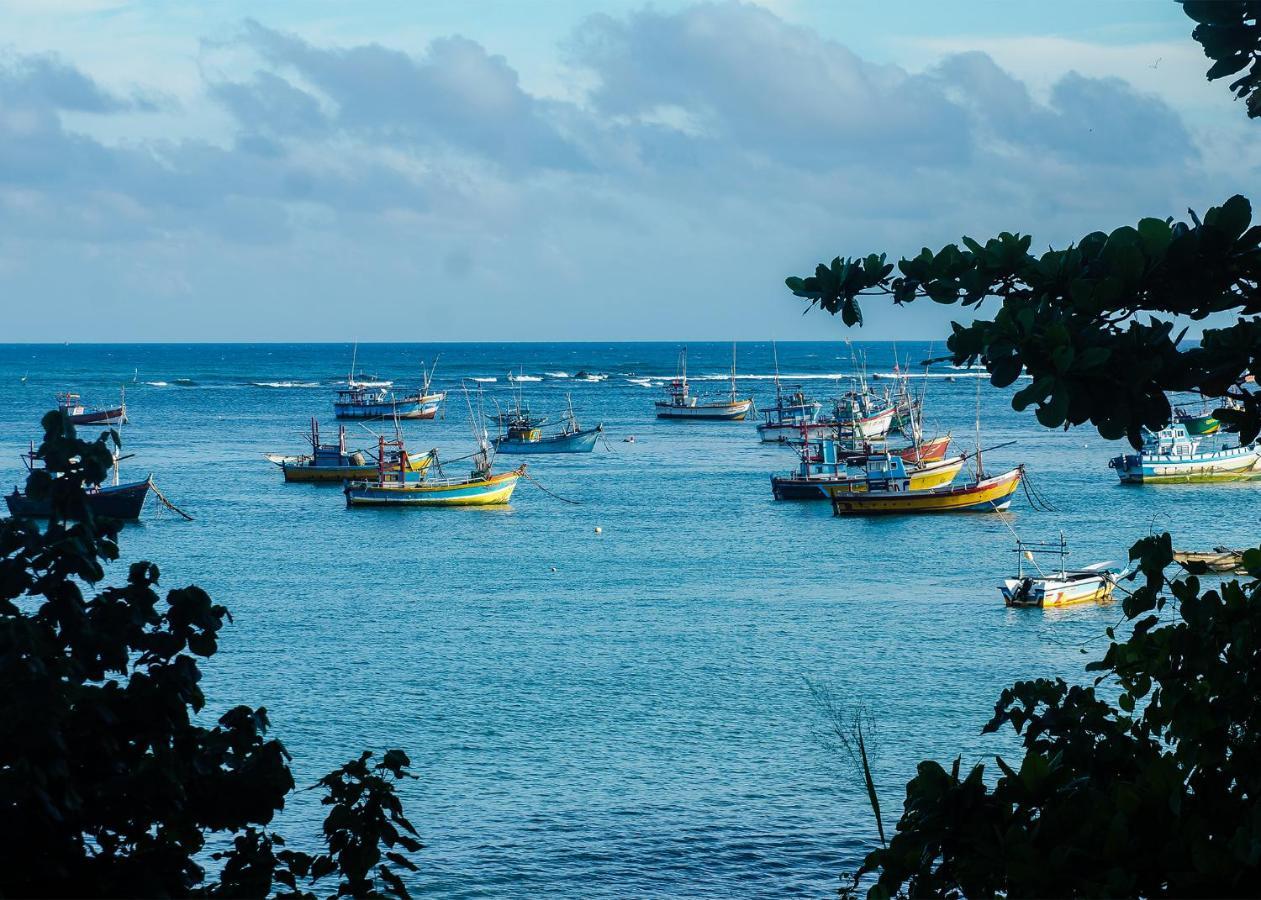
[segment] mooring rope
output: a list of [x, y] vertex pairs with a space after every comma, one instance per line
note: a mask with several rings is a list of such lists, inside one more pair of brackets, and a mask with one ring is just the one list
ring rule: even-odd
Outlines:
[[549, 490], [527, 473], [522, 472], [522, 477], [550, 496], [565, 503], [576, 505], [582, 505], [580, 501], [572, 500], [561, 496]]
[[166, 498], [151, 480], [150, 487], [152, 491], [162, 504], [188, 521], [193, 521], [193, 517], [184, 512], [177, 507]]
[[1029, 502], [1031, 507], [1037, 511], [1043, 511], [1052, 512], [1058, 510], [1033, 484], [1026, 471], [1024, 476], [1021, 480], [1022, 487]]

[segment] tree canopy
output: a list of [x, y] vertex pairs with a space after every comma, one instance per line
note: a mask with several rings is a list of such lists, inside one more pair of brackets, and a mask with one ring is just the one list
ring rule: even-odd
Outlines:
[[[1021, 681], [1001, 693], [985, 732], [1009, 727], [1020, 737], [1025, 755], [1016, 767], [996, 756], [997, 778], [987, 779], [985, 766], [920, 762], [893, 837], [869, 855], [843, 894], [853, 894], [870, 877], [869, 896], [1252, 896], [1261, 882], [1261, 638], [1261, 547], [1244, 552], [1245, 579], [1202, 584], [1203, 564], [1172, 577], [1172, 538], [1167, 534], [1141, 539], [1130, 552], [1139, 582], [1124, 600], [1126, 637], [1109, 628], [1106, 655], [1087, 666], [1095, 681], [1083, 687], [1058, 678]], [[856, 326], [863, 323], [859, 297], [884, 295], [899, 305], [924, 300], [978, 309], [986, 300], [998, 301], [993, 317], [953, 326], [948, 346], [956, 364], [982, 364], [996, 387], [1009, 387], [1026, 371], [1033, 379], [1012, 396], [1016, 410], [1036, 406], [1038, 422], [1051, 428], [1091, 422], [1103, 436], [1140, 442], [1143, 428], [1160, 428], [1170, 420], [1169, 390], [1233, 397], [1239, 408], [1216, 411], [1247, 443], [1261, 433], [1261, 404], [1253, 384], [1261, 366], [1261, 227], [1253, 224], [1249, 200], [1236, 196], [1188, 221], [1152, 217], [1108, 232], [1092, 232], [1066, 248], [1033, 255], [1031, 236], [1007, 232], [982, 242], [971, 238], [890, 263], [884, 254], [836, 258], [808, 275], [785, 280], [792, 293]], [[1229, 85], [1253, 118], [1261, 115], [1261, 2], [1184, 0], [1184, 9], [1196, 23], [1193, 35], [1211, 59], [1210, 81], [1251, 69]], [[1185, 323], [1203, 322], [1215, 316], [1198, 343], [1183, 342]]]
[[[1240, 431], [1245, 443], [1261, 433], [1261, 397], [1247, 386], [1261, 370], [1261, 323], [1251, 317], [1261, 314], [1261, 225], [1254, 225], [1250, 201], [1237, 194], [1200, 217], [1188, 210], [1189, 221], [1150, 217], [1108, 232], [1091, 232], [1064, 249], [1032, 254], [1032, 236], [1008, 231], [982, 242], [967, 236], [934, 252], [929, 247], [894, 264], [881, 252], [820, 262], [812, 275], [786, 278], [789, 290], [853, 326], [863, 323], [859, 297], [885, 296], [902, 305], [921, 299], [979, 309], [987, 299], [999, 301], [993, 317], [954, 325], [947, 344], [955, 364], [983, 364], [997, 387], [1010, 386], [1026, 371], [1033, 380], [1014, 395], [1013, 406], [1019, 411], [1036, 404], [1038, 421], [1049, 428], [1091, 422], [1106, 439], [1125, 437], [1138, 447], [1144, 429], [1165, 426], [1172, 412], [1165, 392], [1196, 392], [1212, 398], [1231, 397], [1241, 408], [1219, 410], [1219, 417]], [[1261, 0], [1184, 0], [1184, 9], [1197, 23], [1193, 35], [1214, 62], [1207, 74], [1210, 81], [1251, 68], [1230, 86], [1246, 102], [1250, 116], [1261, 116]], [[1235, 323], [1204, 329], [1199, 345], [1183, 345], [1186, 324], [1234, 314]]]
[[[207, 728], [197, 717], [206, 707], [198, 661], [214, 656], [228, 611], [194, 585], [158, 595], [159, 567], [147, 561], [130, 565], [126, 582], [85, 597], [84, 588], [104, 580], [105, 564], [119, 558], [120, 523], [94, 518], [84, 488], [101, 483], [111, 468], [113, 431], [91, 442], [79, 439], [64, 413], [53, 411], [43, 417], [44, 438], [36, 454], [44, 465], [28, 477], [28, 494], [51, 502], [53, 516], [44, 529], [25, 519], [0, 518], [0, 896], [312, 897], [319, 880], [336, 873], [335, 896], [408, 896], [398, 872], [416, 868], [407, 855], [422, 847], [403, 812], [395, 786], [410, 775], [403, 751], [388, 750], [377, 762], [368, 752], [318, 781], [328, 811], [319, 853], [290, 848], [281, 835], [266, 829], [295, 786], [287, 750], [270, 736], [267, 709], [237, 706]], [[207, 856], [208, 837], [226, 848]]]

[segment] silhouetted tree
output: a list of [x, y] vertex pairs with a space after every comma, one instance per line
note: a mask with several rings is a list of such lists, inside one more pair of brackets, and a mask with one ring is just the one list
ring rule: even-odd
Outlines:
[[[1097, 675], [1092, 686], [1071, 686], [1061, 679], [1023, 681], [1002, 692], [985, 732], [1009, 726], [1020, 736], [1025, 756], [1015, 768], [996, 756], [997, 778], [987, 784], [984, 768], [920, 762], [892, 840], [869, 855], [843, 894], [853, 894], [866, 876], [874, 879], [867, 896], [1253, 896], [1261, 883], [1261, 567], [1261, 547], [1243, 554], [1248, 577], [1204, 589], [1201, 564], [1179, 578], [1165, 575], [1174, 554], [1167, 534], [1140, 540], [1130, 551], [1142, 581], [1123, 603], [1128, 629], [1123, 640], [1111, 628], [1105, 657], [1086, 666]], [[1164, 427], [1171, 415], [1166, 390], [1234, 397], [1242, 408], [1217, 410], [1249, 442], [1261, 431], [1261, 403], [1252, 385], [1261, 357], [1261, 226], [1252, 225], [1250, 202], [1237, 195], [1187, 223], [1152, 217], [1108, 233], [1094, 232], [1065, 249], [1030, 255], [1031, 237], [1006, 232], [984, 242], [969, 239], [890, 264], [883, 254], [835, 259], [808, 276], [786, 279], [793, 293], [855, 325], [862, 322], [859, 296], [883, 295], [902, 305], [926, 297], [938, 303], [978, 307], [989, 298], [999, 301], [994, 317], [954, 326], [948, 344], [955, 364], [984, 364], [995, 387], [1011, 386], [1026, 371], [1033, 380], [1012, 397], [1017, 411], [1036, 404], [1039, 423], [1051, 428], [1091, 422], [1103, 436], [1140, 442], [1143, 429]], [[1254, 117], [1261, 115], [1261, 2], [1184, 2], [1185, 11], [1198, 23], [1193, 34], [1213, 61], [1210, 80], [1251, 69], [1230, 86]], [[1224, 312], [1238, 316], [1234, 324], [1206, 329], [1199, 344], [1183, 345], [1170, 316], [1199, 321]]]
[[[85, 597], [85, 588], [103, 581], [104, 563], [119, 558], [120, 523], [94, 518], [84, 487], [102, 483], [112, 465], [112, 432], [90, 442], [79, 439], [64, 413], [51, 411], [43, 418], [44, 438], [37, 454], [43, 465], [27, 479], [30, 497], [50, 500], [53, 515], [45, 528], [14, 517], [0, 520], [0, 896], [222, 897], [309, 897], [319, 879], [337, 875], [336, 896], [408, 896], [396, 870], [416, 870], [406, 854], [422, 848], [394, 790], [410, 764], [403, 751], [390, 750], [376, 763], [368, 752], [320, 780], [328, 810], [320, 853], [289, 849], [280, 835], [265, 830], [295, 785], [282, 743], [269, 737], [266, 709], [236, 706], [207, 728], [196, 720], [205, 705], [198, 660], [214, 656], [227, 610], [194, 585], [157, 595], [159, 568], [148, 561], [131, 564], [126, 583]], [[226, 850], [203, 853], [210, 835], [233, 836]]]

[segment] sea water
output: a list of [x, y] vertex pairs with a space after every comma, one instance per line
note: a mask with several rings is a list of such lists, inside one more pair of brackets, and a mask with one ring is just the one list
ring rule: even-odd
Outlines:
[[[927, 429], [974, 447], [978, 392], [983, 446], [1016, 442], [984, 456], [991, 473], [1022, 463], [1053, 511], [1039, 511], [1019, 492], [1009, 515], [834, 519], [827, 503], [774, 502], [768, 476], [794, 467], [792, 451], [758, 442], [754, 424], [656, 421], [652, 404], [676, 369], [676, 344], [549, 344], [359, 345], [359, 370], [408, 388], [437, 360], [436, 386], [449, 392], [440, 419], [402, 425], [410, 450], [438, 449], [451, 475], [464, 473], [474, 442], [468, 409], [494, 412], [521, 399], [556, 422], [570, 397], [583, 425], [604, 424], [608, 438], [590, 455], [520, 457], [530, 472], [506, 508], [348, 510], [338, 486], [287, 485], [264, 453], [300, 453], [311, 416], [334, 438], [331, 402], [352, 361], [348, 345], [0, 345], [0, 485], [7, 491], [24, 478], [20, 458], [58, 391], [77, 390], [90, 406], [112, 406], [126, 387], [125, 480], [151, 473], [162, 492], [195, 519], [187, 523], [154, 504], [122, 536], [122, 559], [108, 573], [120, 582], [131, 559], [158, 562], [165, 588], [196, 582], [233, 612], [218, 654], [205, 665], [208, 721], [235, 704], [265, 705], [303, 786], [364, 748], [405, 748], [421, 778], [403, 787], [407, 811], [426, 842], [412, 886], [434, 896], [826, 896], [875, 844], [876, 830], [860, 776], [826, 736], [829, 725], [808, 685], [823, 685], [847, 710], [868, 709], [874, 723], [873, 771], [890, 828], [918, 760], [963, 758], [964, 766], [1019, 752], [1011, 735], [980, 736], [1000, 690], [1017, 678], [1058, 677], [1084, 682], [1083, 664], [1104, 652], [1104, 628], [1121, 620], [1119, 604], [1058, 611], [1006, 610], [996, 588], [1015, 568], [1013, 528], [1026, 540], [1069, 539], [1072, 564], [1125, 560], [1129, 544], [1151, 531], [1173, 530], [1179, 547], [1253, 544], [1261, 484], [1121, 487], [1106, 461], [1126, 449], [1086, 429], [1048, 431], [974, 373], [936, 364], [925, 381]], [[777, 346], [782, 384], [823, 399], [844, 389], [837, 375], [892, 373], [895, 355], [916, 363], [935, 352], [929, 345], [796, 343]], [[770, 345], [740, 344], [738, 390], [767, 408], [775, 396]], [[690, 346], [693, 388], [724, 395], [731, 345]], [[295, 795], [276, 827], [313, 850], [322, 813], [313, 793]], [[346, 424], [351, 446], [376, 444], [363, 425]], [[511, 383], [509, 372], [541, 379]]]

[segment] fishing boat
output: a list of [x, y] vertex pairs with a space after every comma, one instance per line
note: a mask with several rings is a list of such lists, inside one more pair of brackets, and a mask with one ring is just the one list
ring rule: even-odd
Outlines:
[[853, 490], [850, 485], [830, 486], [826, 488], [831, 499], [834, 516], [853, 515], [971, 512], [997, 512], [1008, 508], [1024, 477], [1025, 469], [1022, 465], [996, 476], [986, 476], [982, 453], [1008, 446], [1009, 442], [982, 450], [980, 440], [980, 401], [978, 384], [976, 428], [975, 473], [971, 480], [959, 485], [946, 485], [919, 490], [912, 490], [909, 477], [890, 477], [882, 484], [866, 484], [866, 490]]
[[858, 388], [847, 392], [835, 401], [833, 411], [827, 422], [834, 429], [849, 429], [867, 439], [878, 439], [887, 434], [892, 426], [895, 410], [893, 404], [864, 388]]
[[[267, 453], [267, 458], [282, 469], [285, 482], [290, 483], [328, 482], [371, 478], [379, 471], [378, 461], [362, 450], [347, 450], [345, 426], [339, 426], [337, 443], [321, 443], [318, 421], [312, 417], [309, 432], [305, 435], [311, 446], [311, 453], [297, 456], [285, 456]], [[431, 463], [435, 454], [432, 450], [429, 454], [408, 457], [405, 466], [406, 472], [413, 477], [419, 477]], [[387, 466], [392, 468], [399, 464], [399, 460], [391, 456], [386, 459]]]
[[752, 409], [753, 403], [751, 398], [737, 398], [735, 374], [735, 345], [733, 345], [732, 367], [730, 378], [730, 398], [725, 401], [699, 402], [699, 398], [690, 393], [687, 375], [687, 350], [684, 346], [680, 352], [678, 376], [670, 381], [667, 387], [667, 400], [655, 402], [656, 416], [663, 419], [694, 420], [743, 421]]
[[[1062, 533], [1058, 544], [1017, 542], [1015, 551], [1018, 555], [1018, 571], [1014, 578], [1005, 579], [999, 589], [1007, 607], [1026, 607], [1057, 608], [1092, 603], [1111, 601], [1116, 583], [1124, 574], [1110, 571], [1106, 562], [1090, 565], [1080, 569], [1070, 570], [1065, 566], [1069, 551]], [[1034, 554], [1042, 552], [1058, 553], [1060, 560], [1058, 568], [1046, 573], [1038, 565]], [[1025, 561], [1031, 563], [1036, 574], [1025, 574]]]
[[[393, 444], [398, 464], [390, 468], [380, 461], [376, 477], [369, 480], [356, 480], [345, 483], [344, 491], [347, 507], [371, 506], [432, 507], [501, 505], [508, 503], [519, 480], [525, 473], [524, 465], [512, 471], [496, 474], [492, 473], [489, 449], [485, 443], [476, 456], [471, 474], [464, 477], [432, 477], [428, 470], [417, 480], [406, 471], [407, 455], [402, 441], [388, 442], [382, 436], [379, 440], [379, 461], [387, 459], [387, 444]], [[441, 469], [435, 454], [433, 468]]]
[[[764, 421], [756, 427], [761, 442], [774, 443], [785, 443], [801, 438], [803, 434], [803, 426], [817, 424], [822, 408], [822, 403], [807, 398], [800, 388], [785, 396], [781, 386], [776, 343], [772, 342], [774, 366], [775, 405], [763, 411]], [[804, 434], [809, 435], [808, 427]]]
[[1192, 436], [1184, 424], [1175, 423], [1157, 432], [1146, 431], [1140, 453], [1117, 456], [1108, 465], [1116, 471], [1121, 482], [1133, 484], [1160, 483], [1180, 483], [1248, 480], [1261, 478], [1261, 441], [1239, 446], [1225, 445], [1215, 450], [1205, 448], [1202, 439]]
[[[130, 521], [139, 520], [148, 492], [153, 488], [152, 475], [147, 475], [144, 480], [130, 483], [120, 483], [118, 462], [129, 457], [114, 454], [113, 483], [109, 485], [85, 485], [85, 503], [93, 518], [97, 516]], [[15, 486], [13, 492], [4, 498], [11, 516], [25, 518], [49, 518], [52, 514], [52, 505], [48, 498], [35, 499]], [[40, 459], [33, 445], [28, 453], [21, 455], [28, 472], [34, 471], [35, 463]]]
[[121, 425], [127, 422], [127, 415], [124, 392], [120, 398], [120, 406], [108, 409], [89, 410], [82, 404], [80, 394], [69, 392], [65, 392], [57, 395], [58, 409], [66, 414], [71, 424], [78, 425], [92, 425], [108, 427]]
[[932, 461], [909, 463], [899, 455], [892, 453], [874, 453], [857, 459], [837, 452], [838, 441], [823, 440], [813, 443], [814, 451], [804, 453], [796, 471], [786, 475], [774, 475], [771, 479], [773, 495], [776, 500], [828, 500], [832, 491], [859, 492], [886, 490], [894, 483], [906, 485], [905, 490], [918, 491], [945, 485], [952, 481], [964, 465], [966, 455]]
[[1209, 436], [1217, 433], [1221, 427], [1221, 422], [1211, 414], [1198, 415], [1186, 412], [1180, 409], [1174, 409], [1174, 422], [1185, 427], [1190, 435], [1197, 436]]
[[1247, 574], [1247, 569], [1243, 560], [1243, 551], [1228, 548], [1219, 546], [1210, 551], [1175, 551], [1173, 555], [1173, 561], [1185, 566], [1196, 564], [1203, 564], [1208, 572], [1222, 574]]
[[432, 369], [425, 370], [422, 365], [423, 382], [421, 390], [398, 397], [387, 387], [372, 386], [380, 382], [362, 382], [355, 378], [355, 357], [352, 356], [352, 365], [346, 388], [337, 390], [337, 397], [333, 404], [335, 417], [339, 419], [356, 420], [406, 419], [411, 420], [434, 419], [445, 396], [445, 392], [431, 390], [433, 374], [437, 364], [436, 358]]
[[977, 478], [957, 486], [948, 486], [916, 491], [909, 488], [909, 479], [892, 481], [886, 489], [856, 492], [841, 488], [828, 488], [835, 515], [899, 514], [951, 512], [995, 512], [1007, 509], [1024, 475], [1024, 466], [1019, 466], [998, 476]]
[[552, 434], [544, 434], [541, 427], [542, 422], [521, 415], [508, 421], [506, 433], [493, 440], [495, 448], [499, 453], [518, 454], [588, 453], [593, 450], [599, 436], [603, 431], [602, 423], [587, 429], [581, 428], [574, 412], [571, 398], [567, 395], [568, 408], [559, 432]]
[[[774, 406], [763, 411], [764, 421], [757, 426], [759, 438], [764, 443], [787, 443], [801, 437], [804, 425], [808, 434], [811, 430], [808, 426], [819, 424], [818, 420], [822, 409], [822, 403], [809, 399], [800, 389], [788, 395], [781, 394], [777, 384], [776, 401]], [[829, 426], [817, 430], [824, 431]]]

